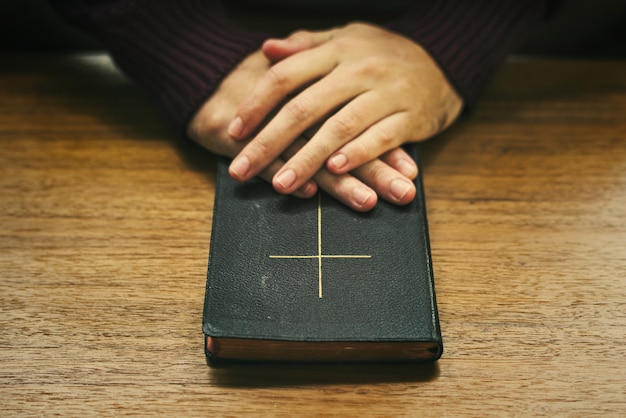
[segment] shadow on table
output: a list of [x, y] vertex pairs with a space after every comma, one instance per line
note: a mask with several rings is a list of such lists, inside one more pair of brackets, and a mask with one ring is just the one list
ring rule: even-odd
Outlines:
[[[35, 94], [42, 98], [41, 106], [49, 105], [66, 107], [68, 115], [76, 115], [79, 120], [96, 120], [118, 139], [126, 137], [133, 140], [160, 141], [170, 142], [191, 170], [205, 172], [209, 174], [214, 172], [215, 158], [211, 153], [189, 140], [183, 138], [181, 133], [175, 132], [171, 124], [146, 91], [128, 79], [114, 64], [106, 53], [81, 54], [61, 53], [27, 54], [8, 54], [0, 70], [0, 75], [17, 74], [22, 81], [15, 84], [7, 94], [16, 97]], [[46, 122], [34, 118], [32, 123], [35, 127]]]

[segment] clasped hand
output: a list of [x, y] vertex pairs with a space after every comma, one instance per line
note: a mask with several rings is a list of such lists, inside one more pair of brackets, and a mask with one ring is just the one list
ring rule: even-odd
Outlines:
[[[258, 65], [253, 78], [247, 81], [247, 93], [239, 92], [240, 100], [225, 129], [222, 117], [217, 131], [221, 148], [228, 142], [224, 154], [235, 156], [228, 171], [236, 180], [245, 181], [259, 175], [269, 181], [278, 192], [305, 197], [312, 196], [319, 186], [353, 209], [363, 211], [373, 208], [378, 196], [394, 204], [408, 204], [416, 194], [413, 180], [417, 174], [416, 163], [399, 147], [405, 143], [427, 139], [449, 126], [461, 111], [462, 101], [429, 55], [418, 45], [409, 39], [369, 24], [351, 24], [344, 27], [318, 32], [300, 31], [284, 39], [268, 39], [255, 59], [259, 63], [265, 58], [265, 69]], [[197, 123], [195, 116], [190, 133], [198, 139], [207, 133], [207, 124]], [[229, 101], [231, 110], [234, 101], [232, 97]]]

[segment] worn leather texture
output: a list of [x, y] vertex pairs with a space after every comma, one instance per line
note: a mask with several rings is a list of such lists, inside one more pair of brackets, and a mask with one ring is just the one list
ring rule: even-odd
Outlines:
[[[231, 179], [227, 172], [228, 160], [220, 160], [218, 169], [203, 322], [205, 336], [298, 341], [412, 341], [441, 343], [421, 174], [416, 181], [418, 194], [411, 204], [401, 208], [381, 201], [370, 213], [356, 213], [322, 192], [321, 198], [303, 199], [279, 195], [265, 182], [257, 180], [242, 184]], [[318, 239], [321, 235], [322, 298], [319, 294], [319, 248]], [[331, 256], [364, 255], [372, 258], [331, 258]], [[271, 258], [271, 256], [289, 256], [310, 256], [312, 258]], [[417, 159], [417, 146], [409, 148]], [[321, 212], [321, 230], [318, 217]]]

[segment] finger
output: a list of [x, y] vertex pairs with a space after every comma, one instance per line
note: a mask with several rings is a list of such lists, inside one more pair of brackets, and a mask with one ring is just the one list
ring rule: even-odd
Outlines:
[[418, 166], [414, 159], [401, 147], [397, 147], [380, 156], [380, 159], [406, 177], [412, 180], [416, 178], [418, 174]]
[[[271, 184], [271, 181], [275, 174], [280, 168], [284, 164], [284, 160], [278, 158], [271, 163], [266, 169], [259, 173], [259, 177], [267, 182]], [[303, 198], [309, 198], [313, 196], [317, 193], [318, 188], [314, 181], [309, 181], [302, 186], [291, 194], [296, 197]]]
[[335, 30], [320, 32], [298, 31], [290, 35], [286, 38], [280, 39], [276, 39], [272, 38], [265, 41], [262, 46], [262, 51], [266, 57], [273, 62], [277, 62], [294, 54], [317, 46], [331, 39]]
[[[322, 168], [320, 171], [315, 174], [314, 179], [317, 186], [353, 210], [361, 212], [368, 211], [374, 208], [378, 199], [375, 191], [353, 176], [349, 174], [335, 175]], [[303, 139], [299, 138], [287, 149], [283, 155], [283, 159], [288, 159], [294, 155], [307, 142]]]
[[242, 139], [250, 135], [271, 112], [290, 95], [319, 78], [329, 73], [336, 66], [336, 61], [331, 55], [317, 49], [311, 49], [290, 57], [275, 64], [271, 67], [256, 85], [252, 91], [240, 104], [235, 115], [228, 128], [228, 134], [234, 139]]
[[319, 187], [348, 207], [356, 211], [363, 212], [368, 211], [374, 208], [378, 199], [376, 192], [366, 185], [359, 179], [349, 174], [335, 175], [322, 168], [314, 177], [315, 181]]
[[[273, 182], [275, 187], [283, 193], [290, 193], [312, 177], [324, 164], [329, 156], [344, 144], [357, 136], [386, 112], [385, 107], [375, 106], [373, 102], [367, 98], [368, 94], [360, 95], [361, 89], [358, 85], [353, 85], [349, 83], [338, 84], [338, 88], [331, 88], [335, 83], [331, 74], [324, 80], [320, 81], [303, 92], [286, 105], [266, 127], [264, 133], [275, 139], [278, 144], [309, 128], [313, 122], [326, 116], [342, 103], [349, 101], [349, 103], [323, 123], [321, 128], [316, 132], [308, 143], [291, 158], [286, 163], [277, 174]], [[289, 111], [289, 107], [299, 102], [312, 103], [315, 110], [307, 119], [294, 117], [293, 111]], [[355, 96], [354, 100], [348, 101]], [[345, 174], [347, 170], [341, 173]]]
[[336, 174], [342, 174], [350, 171], [376, 158], [397, 147], [411, 138], [407, 138], [407, 125], [405, 112], [399, 112], [389, 116], [372, 125], [357, 138], [347, 143], [330, 156], [326, 164], [327, 169]]
[[[219, 155], [230, 156], [234, 155], [241, 150], [243, 145], [239, 142], [227, 141], [221, 141], [209, 132], [205, 132], [200, 135], [194, 135], [192, 139], [202, 146], [213, 151]], [[259, 177], [271, 184], [272, 179], [276, 173], [284, 164], [284, 159], [278, 158], [259, 174]], [[309, 181], [292, 193], [295, 197], [306, 198], [314, 196], [317, 191], [317, 186], [313, 181]]]
[[[306, 145], [291, 158], [286, 163], [277, 174], [274, 180], [275, 187], [282, 188], [282, 192], [289, 193], [299, 187], [316, 173], [325, 163], [329, 156], [342, 146], [356, 138], [371, 125], [376, 123], [394, 110], [395, 104], [389, 100], [381, 102], [377, 93], [371, 91], [360, 95], [362, 87], [358, 84], [346, 83], [339, 83], [346, 78], [340, 74], [332, 73], [302, 93], [313, 97], [310, 102], [337, 105], [347, 102], [347, 104], [324, 122], [322, 126]], [[381, 154], [369, 155], [368, 161], [375, 158]], [[267, 126], [269, 127], [278, 120], [280, 114]], [[386, 145], [399, 145], [399, 140]], [[340, 174], [344, 174], [350, 170], [343, 170]], [[336, 158], [333, 163], [339, 164]], [[286, 129], [279, 126], [279, 130]], [[328, 111], [331, 109], [321, 108]], [[292, 122], [287, 120], [287, 124]]]
[[[231, 164], [231, 175], [239, 180], [245, 181], [255, 175], [285, 150], [293, 140], [341, 105], [361, 93], [364, 88], [359, 83], [343, 82], [346, 78], [332, 73], [310, 86], [290, 100], [272, 117], [255, 137], [248, 143]], [[337, 143], [336, 136], [344, 136], [352, 140], [353, 134], [345, 131], [346, 126], [362, 129], [361, 125], [367, 124], [370, 115], [366, 115], [365, 122], [360, 122], [360, 107], [358, 100], [356, 105], [349, 106], [342, 114], [332, 119], [339, 122], [331, 122], [331, 131], [338, 131], [338, 134], [330, 135], [328, 139], [322, 141], [318, 140], [319, 132], [311, 141], [315, 146], [302, 154], [298, 154], [298, 158], [285, 169], [281, 170], [278, 177], [274, 178], [274, 184], [281, 193], [290, 193], [301, 186], [323, 166], [326, 158], [344, 142]], [[352, 119], [348, 122], [342, 122], [346, 119]]]
[[415, 198], [416, 192], [415, 183], [381, 160], [376, 159], [360, 167], [352, 172], [357, 178], [376, 192], [379, 197], [393, 204], [400, 205], [404, 205], [409, 203]]

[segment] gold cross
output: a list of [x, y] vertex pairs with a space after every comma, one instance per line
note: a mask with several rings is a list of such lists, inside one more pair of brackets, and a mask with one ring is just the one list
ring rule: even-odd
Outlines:
[[327, 258], [361, 259], [369, 259], [373, 257], [370, 255], [327, 255], [322, 253], [322, 221], [321, 198], [321, 193], [318, 194], [317, 221], [317, 255], [269, 255], [270, 259], [318, 259], [318, 296], [321, 300], [323, 296], [322, 287], [322, 259]]

